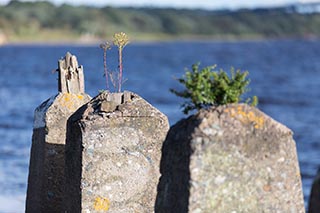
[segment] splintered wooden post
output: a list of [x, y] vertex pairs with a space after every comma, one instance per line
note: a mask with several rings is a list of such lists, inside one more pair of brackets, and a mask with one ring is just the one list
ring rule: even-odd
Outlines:
[[68, 52], [65, 57], [58, 62], [59, 82], [59, 93], [51, 97], [36, 108], [34, 116], [34, 123], [31, 152], [30, 160], [26, 207], [26, 212], [34, 213], [35, 212], [64, 212], [64, 202], [65, 180], [64, 169], [65, 171], [65, 150], [66, 124], [69, 117], [72, 114], [81, 106], [91, 99], [88, 95], [84, 93], [84, 79], [82, 66], [78, 66], [77, 58]]
[[70, 54], [72, 53], [67, 52], [66, 56], [58, 62], [59, 82], [59, 92], [64, 93], [74, 93], [72, 94], [84, 93], [84, 82], [83, 67], [78, 65], [78, 62], [76, 56], [72, 55]]

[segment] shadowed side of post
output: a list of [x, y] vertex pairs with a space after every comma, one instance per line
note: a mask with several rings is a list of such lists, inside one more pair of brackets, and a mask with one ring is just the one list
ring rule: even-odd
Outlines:
[[65, 167], [65, 151], [66, 123], [69, 116], [77, 110], [81, 106], [91, 99], [84, 91], [84, 78], [82, 66], [78, 66], [77, 58], [68, 52], [65, 57], [59, 61], [57, 70], [59, 75], [58, 88], [59, 93], [51, 97], [36, 108], [34, 116], [34, 123], [31, 152], [29, 170], [28, 184], [26, 206], [26, 212], [63, 212], [64, 206], [65, 177], [64, 173]]

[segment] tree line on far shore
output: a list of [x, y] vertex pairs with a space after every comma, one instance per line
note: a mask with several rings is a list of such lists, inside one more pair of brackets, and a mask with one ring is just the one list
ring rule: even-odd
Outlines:
[[68, 40], [81, 37], [85, 35], [100, 39], [110, 38], [114, 32], [125, 31], [137, 39], [152, 39], [183, 38], [234, 39], [287, 38], [316, 38], [320, 36], [320, 13], [300, 13], [289, 7], [283, 8], [258, 9], [252, 10], [245, 9], [234, 11], [223, 10], [217, 11], [161, 8], [117, 8], [108, 6], [102, 7], [80, 6], [72, 6], [67, 4], [63, 4], [58, 6], [46, 1], [34, 2], [22, 2], [13, 0], [6, 5], [0, 7], [0, 31], [6, 35], [13, 41], [21, 41], [28, 40], [33, 41], [49, 39], [54, 40]]

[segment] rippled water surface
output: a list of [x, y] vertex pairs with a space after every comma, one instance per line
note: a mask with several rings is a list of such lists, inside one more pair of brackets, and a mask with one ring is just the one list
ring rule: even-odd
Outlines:
[[[166, 114], [169, 118], [171, 125], [184, 116], [181, 112], [179, 105], [182, 100], [169, 93], [169, 88], [179, 88], [178, 84], [174, 78], [182, 75], [185, 68], [196, 62], [201, 62], [203, 66], [216, 64], [220, 67], [227, 70], [232, 66], [245, 70], [249, 70], [251, 81], [251, 95], [257, 95], [260, 99], [260, 109], [293, 130], [296, 141], [302, 177], [305, 200], [307, 202], [312, 181], [320, 162], [319, 150], [320, 146], [320, 133], [318, 129], [320, 125], [320, 59], [320, 41], [300, 41], [227, 42], [177, 42], [155, 43], [133, 43], [124, 48], [124, 70], [126, 81], [123, 88], [137, 93]], [[6, 46], [0, 47], [0, 196], [0, 212], [23, 212], [26, 192], [30, 148], [31, 142], [34, 109], [49, 97], [57, 93], [57, 74], [52, 72], [57, 68], [57, 60], [64, 56], [68, 50], [77, 56], [79, 63], [84, 66], [86, 85], [86, 90], [91, 96], [95, 96], [100, 89], [105, 89], [103, 73], [102, 51], [96, 46], [30, 46]], [[115, 48], [109, 52], [108, 61], [111, 69], [116, 70], [117, 54]]]

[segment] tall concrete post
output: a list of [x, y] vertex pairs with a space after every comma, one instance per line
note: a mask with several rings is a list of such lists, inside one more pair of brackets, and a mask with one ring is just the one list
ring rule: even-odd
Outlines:
[[309, 200], [308, 213], [319, 213], [320, 211], [320, 168], [319, 168], [315, 178], [313, 182], [310, 194]]
[[79, 67], [76, 57], [67, 52], [63, 60], [59, 60], [58, 65], [59, 80], [58, 83], [59, 93], [53, 96], [44, 102], [35, 110], [31, 152], [29, 170], [28, 184], [26, 206], [26, 212], [34, 213], [43, 212], [63, 212], [64, 200], [65, 178], [64, 174], [65, 164], [65, 150], [66, 128], [67, 120], [71, 114], [75, 112], [79, 107], [88, 102], [90, 98], [84, 91], [84, 85], [83, 70], [82, 66]]
[[295, 143], [293, 139], [291, 130], [277, 122], [257, 109], [244, 104], [234, 104], [225, 106], [213, 107], [207, 110], [202, 110], [197, 114], [181, 121], [172, 126], [164, 143], [163, 148], [160, 171], [161, 173], [155, 210], [156, 213], [180, 213], [191, 212], [195, 213], [206, 212], [222, 213], [243, 212], [262, 212], [269, 213], [280, 212], [305, 213], [301, 180]]
[[68, 121], [66, 152], [66, 169], [67, 191], [66, 196], [67, 212], [105, 212], [116, 213], [153, 212], [159, 176], [159, 168], [162, 144], [169, 128], [167, 117], [136, 94], [130, 92], [118, 93], [103, 92], [72, 115]]

